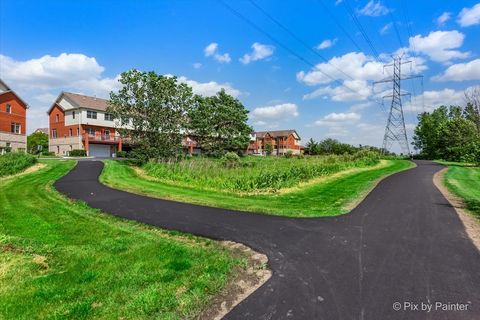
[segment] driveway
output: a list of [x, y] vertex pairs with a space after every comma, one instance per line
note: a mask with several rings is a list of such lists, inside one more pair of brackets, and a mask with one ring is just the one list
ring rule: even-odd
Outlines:
[[82, 161], [68, 174], [55, 183], [56, 189], [70, 197], [87, 202], [90, 206], [114, 215], [167, 229], [177, 230], [209, 238], [241, 242], [268, 256], [269, 266], [273, 272], [272, 278], [230, 312], [225, 319], [350, 319], [382, 320], [391, 319], [480, 319], [480, 254], [468, 237], [455, 211], [433, 184], [432, 176], [444, 166], [435, 163], [419, 161], [416, 168], [393, 175], [383, 180], [352, 213], [337, 217], [296, 219], [256, 214], [206, 207], [150, 198], [106, 187], [97, 181], [103, 167], [102, 162]]

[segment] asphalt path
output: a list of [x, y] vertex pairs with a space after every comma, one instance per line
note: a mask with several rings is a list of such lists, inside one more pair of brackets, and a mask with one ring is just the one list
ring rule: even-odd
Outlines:
[[114, 215], [167, 229], [176, 230], [214, 239], [240, 242], [268, 256], [270, 269], [274, 272], [271, 279], [231, 311], [224, 319], [346, 319], [384, 320], [393, 319], [480, 319], [480, 254], [467, 235], [463, 226], [455, 211], [433, 184], [433, 174], [444, 167], [436, 163], [419, 161], [416, 168], [395, 174], [385, 179], [350, 213], [342, 216], [322, 218], [289, 218], [225, 210], [151, 198], [110, 188], [97, 181], [104, 164], [99, 161], [79, 161], [74, 169], [55, 183], [57, 190], [72, 198], [84, 201], [90, 206]]

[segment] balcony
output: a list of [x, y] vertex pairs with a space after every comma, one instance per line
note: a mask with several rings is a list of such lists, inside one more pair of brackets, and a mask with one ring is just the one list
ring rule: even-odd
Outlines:
[[96, 142], [113, 143], [117, 143], [121, 141], [122, 139], [120, 136], [100, 134], [86, 134], [83, 139], [88, 139], [89, 142]]

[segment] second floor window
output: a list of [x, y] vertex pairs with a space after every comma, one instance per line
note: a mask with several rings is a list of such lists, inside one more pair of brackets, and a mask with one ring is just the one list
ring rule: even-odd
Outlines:
[[20, 134], [21, 132], [21, 125], [18, 123], [11, 123], [11, 132], [16, 134]]
[[97, 112], [93, 111], [87, 111], [87, 118], [92, 119], [97, 119]]
[[72, 111], [72, 118], [75, 119], [76, 113], [75, 115], [75, 111]]
[[95, 129], [91, 128], [86, 128], [86, 131], [88, 135], [95, 135]]
[[114, 119], [113, 114], [107, 113], [105, 113], [104, 118], [104, 120], [109, 121], [113, 121]]
[[56, 114], [56, 121], [58, 124], [59, 120], [59, 116], [60, 115]]
[[7, 113], [11, 113], [11, 106], [12, 105], [8, 104], [6, 106], [6, 111]]
[[81, 129], [77, 128], [77, 136], [81, 135], [80, 134], [80, 130]]
[[52, 138], [57, 138], [57, 130], [56, 129], [52, 129]]

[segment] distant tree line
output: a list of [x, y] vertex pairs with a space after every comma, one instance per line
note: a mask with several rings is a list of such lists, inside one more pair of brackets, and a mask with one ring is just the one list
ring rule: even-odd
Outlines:
[[[352, 144], [343, 143], [335, 139], [329, 138], [317, 142], [311, 138], [306, 144], [304, 152], [309, 155], [325, 155], [334, 154], [338, 155], [347, 154], [354, 154], [361, 150], [373, 151], [378, 153], [382, 153], [382, 150], [380, 148], [369, 146], [361, 146], [363, 145], [356, 146], [350, 145]], [[390, 152], [386, 154], [391, 154]]]
[[121, 74], [120, 81], [123, 87], [116, 92], [111, 92], [108, 112], [112, 113], [120, 126], [119, 132], [130, 139], [134, 147], [130, 155], [142, 162], [152, 159], [162, 160], [175, 158], [182, 153], [182, 140], [186, 134], [192, 137], [202, 148], [205, 153], [218, 156], [228, 152], [242, 152], [248, 145], [252, 128], [247, 125], [248, 111], [240, 101], [222, 90], [212, 97], [205, 97], [193, 94], [192, 89], [187, 84], [178, 82], [177, 77], [160, 75], [154, 72], [143, 72], [136, 70], [131, 70]]
[[414, 147], [418, 150], [421, 157], [432, 159], [441, 159], [449, 161], [476, 162], [480, 162], [480, 88], [479, 87], [466, 91], [466, 104], [464, 107], [460, 106], [441, 106], [433, 111], [421, 113], [418, 117], [419, 122], [414, 131], [413, 143]]

